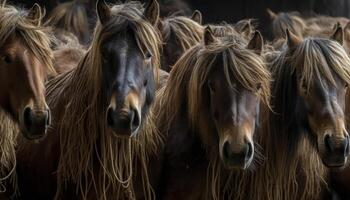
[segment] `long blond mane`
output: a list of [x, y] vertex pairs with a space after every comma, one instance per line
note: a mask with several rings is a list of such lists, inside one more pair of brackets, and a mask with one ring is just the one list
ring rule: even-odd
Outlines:
[[55, 75], [55, 71], [52, 64], [53, 56], [50, 46], [52, 38], [50, 36], [50, 31], [48, 28], [41, 26], [41, 21], [44, 16], [44, 11], [40, 11], [40, 18], [32, 20], [27, 18], [28, 11], [24, 10], [21, 10], [7, 4], [4, 2], [0, 4], [0, 46], [3, 46], [9, 36], [17, 32], [21, 38], [32, 52], [44, 65], [47, 69], [48, 75]]
[[218, 156], [218, 148], [214, 142], [213, 135], [215, 128], [210, 117], [209, 107], [205, 99], [206, 83], [209, 75], [214, 66], [215, 60], [222, 60], [225, 74], [225, 78], [230, 85], [239, 84], [250, 91], [256, 92], [256, 84], [261, 83], [262, 89], [260, 93], [257, 93], [266, 104], [268, 104], [269, 94], [270, 75], [262, 59], [250, 50], [246, 49], [246, 41], [237, 44], [238, 36], [232, 36], [223, 37], [218, 41], [209, 46], [200, 43], [189, 50], [178, 60], [171, 72], [167, 84], [160, 93], [161, 98], [157, 98], [155, 105], [155, 113], [158, 113], [156, 123], [161, 133], [166, 135], [174, 125], [177, 118], [186, 118], [192, 132], [198, 133], [202, 143], [207, 152], [210, 163], [208, 167], [207, 181], [208, 189], [207, 199], [221, 199], [223, 193], [230, 193], [231, 188], [227, 187], [222, 191], [225, 185], [225, 181], [228, 177], [220, 177], [224, 174], [223, 167]]
[[137, 180], [142, 180], [143, 191], [146, 199], [154, 199], [154, 194], [149, 182], [146, 165], [149, 155], [154, 152], [161, 141], [158, 135], [152, 120], [152, 113], [148, 114], [137, 137], [129, 139], [116, 138], [107, 126], [106, 119], [107, 101], [102, 92], [102, 72], [100, 47], [103, 41], [110, 36], [119, 32], [123, 24], [131, 24], [137, 41], [141, 49], [146, 48], [152, 55], [152, 61], [149, 67], [153, 67], [154, 77], [158, 77], [160, 38], [152, 25], [143, 18], [143, 5], [133, 2], [129, 2], [111, 7], [112, 17], [111, 23], [102, 26], [98, 23], [91, 46], [77, 68], [52, 80], [48, 85], [48, 102], [56, 117], [54, 126], [60, 136], [60, 157], [58, 169], [58, 193], [65, 188], [66, 184], [73, 183], [76, 187], [76, 193], [84, 199], [88, 198], [88, 194], [95, 194], [95, 199], [108, 199], [112, 197], [118, 199], [135, 198], [135, 194], [133, 182], [137, 172], [140, 175]]

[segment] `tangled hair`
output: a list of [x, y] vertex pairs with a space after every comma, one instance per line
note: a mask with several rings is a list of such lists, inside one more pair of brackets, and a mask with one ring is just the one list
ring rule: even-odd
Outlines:
[[28, 12], [25, 10], [21, 10], [9, 5], [6, 5], [6, 2], [0, 3], [0, 46], [3, 46], [6, 41], [10, 35], [18, 33], [18, 34], [35, 56], [47, 67], [47, 71], [48, 75], [55, 75], [55, 72], [52, 61], [53, 59], [53, 54], [50, 46], [52, 38], [50, 36], [50, 31], [48, 28], [41, 26], [41, 21], [44, 16], [44, 10], [43, 12], [39, 6], [40, 13], [38, 13], [39, 17], [35, 19], [28, 18]]
[[93, 194], [95, 199], [108, 199], [112, 197], [118, 199], [135, 198], [135, 194], [133, 182], [137, 172], [138, 174], [137, 180], [142, 180], [143, 191], [146, 199], [154, 199], [154, 194], [149, 182], [146, 165], [149, 155], [156, 151], [157, 147], [161, 142], [154, 125], [151, 111], [143, 120], [140, 134], [134, 138], [126, 139], [116, 138], [111, 129], [107, 127], [106, 121], [108, 101], [102, 91], [102, 61], [100, 48], [103, 42], [110, 36], [124, 30], [126, 23], [130, 26], [141, 49], [147, 49], [153, 56], [149, 67], [153, 68], [154, 76], [158, 78], [160, 38], [154, 28], [143, 16], [143, 7], [140, 3], [130, 2], [111, 7], [111, 22], [104, 25], [98, 24], [95, 31], [92, 44], [87, 53], [76, 68], [69, 72], [59, 76], [48, 84], [48, 102], [56, 117], [54, 126], [60, 136], [60, 156], [58, 170], [58, 192], [56, 196], [69, 184], [73, 183], [76, 187], [76, 193], [84, 199]]
[[0, 193], [7, 191], [5, 185], [4, 187], [4, 182], [10, 180], [14, 188], [16, 188], [16, 177], [14, 172], [16, 165], [15, 147], [17, 143], [16, 140], [19, 130], [18, 126], [4, 111], [0, 109], [0, 164], [1, 162], [0, 169]]
[[161, 32], [163, 40], [163, 43], [167, 43], [171, 36], [174, 36], [176, 40], [180, 45], [182, 52], [183, 52], [189, 49], [199, 43], [202, 39], [202, 37], [204, 29], [202, 25], [187, 17], [183, 16], [170, 16], [161, 21]]
[[284, 38], [285, 34], [285, 30], [288, 29], [294, 34], [302, 38], [304, 30], [305, 29], [307, 25], [298, 12], [292, 12], [288, 13], [286, 12], [282, 12], [280, 13], [274, 17], [273, 17], [271, 26], [273, 35], [274, 35], [274, 39]]
[[[188, 50], [178, 61], [171, 72], [167, 83], [161, 93], [161, 98], [157, 98], [155, 105], [155, 113], [158, 113], [156, 123], [161, 133], [166, 135], [168, 133], [175, 122], [176, 118], [183, 116], [187, 117], [190, 127], [190, 131], [198, 135], [204, 147], [207, 151], [207, 155], [209, 162], [207, 180], [209, 195], [213, 199], [220, 199], [220, 190], [217, 188], [222, 188], [226, 182], [220, 179], [227, 179], [219, 175], [223, 174], [223, 167], [219, 159], [218, 148], [213, 135], [216, 131], [211, 116], [207, 100], [205, 95], [208, 76], [213, 69], [215, 60], [222, 60], [225, 74], [225, 78], [231, 86], [236, 83], [238, 83], [248, 90], [257, 93], [256, 88], [256, 83], [261, 83], [261, 92], [258, 94], [264, 103], [268, 104], [270, 93], [269, 94], [270, 74], [266, 68], [263, 60], [252, 51], [247, 49], [245, 45], [241, 45], [231, 36], [217, 38], [217, 41], [208, 46], [201, 43]], [[224, 193], [229, 191], [231, 187], [228, 186]]]
[[[321, 80], [330, 84], [335, 84], [334, 76], [337, 76], [348, 84], [350, 81], [350, 69], [346, 66], [350, 66], [350, 60], [345, 51], [337, 42], [325, 39], [313, 38], [306, 38], [294, 49], [284, 49], [271, 64], [271, 68], [275, 81], [272, 88], [271, 103], [274, 112], [270, 112], [266, 122], [264, 123], [261, 134], [258, 134], [258, 141], [261, 145], [267, 158], [265, 163], [254, 172], [252, 176], [247, 175], [245, 190], [237, 195], [237, 199], [261, 199], [265, 200], [280, 199], [302, 199], [313, 200], [320, 199], [321, 190], [326, 186], [325, 180], [327, 171], [318, 155], [316, 146], [310, 139], [310, 135], [305, 132], [298, 124], [298, 117], [295, 113], [295, 108], [297, 103], [296, 74], [296, 70], [300, 70], [301, 77], [301, 81], [305, 81], [307, 89], [309, 87], [312, 80]], [[257, 191], [248, 193], [249, 188], [257, 188]]]
[[77, 0], [72, 0], [74, 1], [67, 2], [60, 4], [53, 9], [46, 23], [49, 26], [54, 27], [56, 34], [65, 34], [65, 32], [72, 33], [77, 37], [82, 44], [87, 44], [90, 38], [89, 21], [87, 14], [86, 8], [84, 4]]

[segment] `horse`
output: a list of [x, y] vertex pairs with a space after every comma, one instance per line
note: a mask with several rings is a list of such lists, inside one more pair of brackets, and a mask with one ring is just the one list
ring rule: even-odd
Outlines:
[[64, 40], [65, 35], [73, 34], [73, 37], [77, 37], [79, 42], [84, 45], [89, 43], [91, 35], [90, 24], [90, 20], [88, 16], [88, 12], [84, 3], [79, 0], [73, 0], [73, 1], [62, 3], [57, 5], [51, 12], [46, 23], [46, 25], [54, 28], [54, 32], [58, 40]]
[[135, 198], [136, 194], [139, 190], [145, 198], [151, 199], [154, 195], [145, 167], [148, 155], [155, 150], [161, 142], [161, 138], [149, 132], [155, 127], [149, 110], [153, 101], [158, 80], [160, 61], [160, 51], [161, 40], [155, 28], [159, 18], [159, 6], [157, 2], [152, 0], [145, 9], [140, 2], [130, 2], [108, 6], [102, 1], [97, 2], [98, 23], [93, 38], [92, 43], [87, 52], [76, 67], [69, 71], [58, 76], [47, 84], [47, 99], [52, 111], [53, 119], [53, 127], [43, 142], [35, 145], [22, 142], [17, 152], [17, 170], [20, 194], [23, 199], [50, 199], [54, 198], [63, 199], [115, 199]]
[[271, 21], [271, 27], [270, 32], [271, 32], [273, 36], [273, 40], [277, 40], [285, 37], [285, 29], [289, 29], [291, 32], [299, 37], [303, 37], [303, 34], [304, 30], [307, 26], [304, 20], [298, 12], [284, 12], [276, 13], [269, 9], [266, 10], [266, 11]]
[[154, 107], [158, 129], [164, 140], [164, 159], [159, 187], [157, 191], [159, 199], [202, 199], [206, 197], [217, 199], [221, 199], [220, 193], [229, 192], [223, 189], [225, 185], [223, 173], [248, 168], [253, 161], [255, 149], [253, 139], [255, 125], [258, 121], [258, 113], [260, 101], [268, 104], [270, 75], [261, 58], [256, 52], [260, 52], [262, 47], [262, 36], [257, 31], [251, 41], [246, 41], [239, 35], [229, 35], [225, 37], [215, 37], [210, 27], [206, 27], [202, 42], [191, 48], [177, 61], [172, 70], [166, 84], [158, 94]]
[[[349, 137], [345, 127], [345, 99], [346, 87], [350, 80], [350, 60], [346, 52], [339, 42], [324, 38], [300, 38], [287, 29], [285, 47], [278, 52], [275, 58], [268, 64], [274, 80], [272, 84], [270, 104], [273, 110], [265, 113], [262, 121], [257, 140], [266, 158], [263, 164], [253, 174], [244, 174], [240, 176], [242, 183], [235, 189], [236, 195], [234, 199], [309, 199], [321, 199], [327, 192], [326, 179], [327, 181], [327, 168], [343, 167], [346, 163], [349, 152]], [[252, 187], [256, 190], [251, 191]]]
[[3, 181], [12, 176], [15, 165], [15, 148], [18, 135], [20, 131], [25, 139], [32, 140], [37, 140], [41, 138], [45, 135], [50, 124], [50, 111], [46, 103], [44, 83], [47, 75], [56, 74], [52, 64], [52, 52], [50, 48], [50, 39], [48, 30], [41, 26], [42, 13], [41, 9], [36, 3], [30, 11], [19, 9], [2, 2], [0, 4], [0, 164], [0, 177], [1, 190], [3, 193]]
[[161, 63], [161, 68], [165, 71], [170, 72], [171, 68], [181, 56], [184, 52], [200, 42], [202, 38], [203, 32], [202, 19], [202, 15], [199, 11], [195, 11], [190, 18], [183, 16], [170, 16], [160, 21], [158, 28], [161, 33], [163, 41], [163, 48]]

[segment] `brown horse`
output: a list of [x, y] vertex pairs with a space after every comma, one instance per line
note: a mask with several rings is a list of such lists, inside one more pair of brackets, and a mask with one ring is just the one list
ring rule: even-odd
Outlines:
[[62, 3], [58, 5], [52, 10], [46, 23], [49, 26], [53, 27], [56, 37], [58, 37], [58, 40], [64, 40], [65, 35], [71, 33], [77, 37], [81, 44], [87, 44], [90, 40], [91, 35], [90, 24], [87, 10], [86, 9], [86, 5], [80, 0], [73, 0], [73, 1]]
[[206, 28], [203, 37], [203, 42], [198, 44], [189, 50], [181, 57], [172, 70], [168, 81], [156, 100], [154, 113], [158, 116], [156, 122], [160, 132], [165, 138], [164, 151], [165, 155], [162, 176], [159, 186], [158, 195], [160, 199], [202, 199], [206, 197], [219, 199], [224, 192], [228, 192], [224, 188], [226, 177], [221, 176], [235, 169], [247, 169], [252, 163], [255, 149], [253, 139], [258, 116], [260, 100], [268, 104], [270, 75], [264, 64], [263, 60], [253, 51], [261, 51], [262, 39], [260, 34], [256, 33], [250, 42], [242, 41], [241, 35], [231, 35], [224, 37], [214, 37], [210, 28]]
[[[245, 180], [237, 187], [235, 199], [305, 199], [309, 200], [322, 198], [322, 190], [326, 187], [325, 182], [327, 174], [324, 165], [328, 167], [340, 167], [345, 165], [349, 151], [349, 137], [345, 127], [345, 119], [344, 115], [345, 107], [345, 97], [346, 87], [350, 80], [350, 60], [344, 49], [338, 42], [327, 39], [315, 38], [307, 38], [303, 40], [287, 30], [286, 39], [286, 46], [278, 53], [276, 58], [270, 64], [274, 81], [272, 85], [271, 98], [270, 102], [274, 112], [266, 112], [257, 140], [260, 144], [266, 157], [265, 163], [253, 173], [242, 176]], [[250, 190], [255, 187], [255, 191]]]
[[172, 69], [171, 68], [181, 56], [184, 52], [197, 44], [201, 41], [203, 33], [202, 20], [202, 16], [199, 11], [195, 11], [191, 18], [183, 16], [171, 16], [161, 20], [158, 26], [163, 38], [163, 52], [161, 62], [161, 68], [168, 72]]
[[[119, 199], [135, 198], [136, 191], [141, 191], [146, 198], [150, 199], [154, 195], [146, 171], [145, 165], [148, 153], [153, 152], [160, 142], [160, 138], [156, 135], [148, 134], [149, 130], [154, 128], [148, 110], [153, 100], [158, 79], [160, 54], [160, 37], [155, 29], [159, 16], [159, 4], [152, 0], [145, 10], [139, 2], [130, 2], [109, 7], [99, 0], [97, 7], [99, 22], [96, 28], [91, 46], [77, 67], [70, 71], [59, 76], [48, 83], [48, 101], [52, 110], [54, 122], [51, 132], [42, 143], [34, 145], [23, 142], [17, 154], [18, 159], [17, 172], [21, 197], [25, 199], [52, 199], [56, 194], [56, 198], [65, 199]], [[141, 182], [134, 185], [135, 178]]]
[[50, 47], [50, 39], [48, 36], [47, 30], [40, 25], [42, 14], [41, 8], [36, 5], [29, 11], [18, 9], [3, 2], [0, 6], [0, 164], [0, 182], [14, 164], [15, 158], [15, 147], [18, 130], [22, 132], [26, 139], [38, 139], [45, 135], [47, 128], [50, 124], [50, 112], [46, 104], [45, 97], [45, 89], [44, 84], [47, 74], [55, 74], [52, 64], [52, 53]]

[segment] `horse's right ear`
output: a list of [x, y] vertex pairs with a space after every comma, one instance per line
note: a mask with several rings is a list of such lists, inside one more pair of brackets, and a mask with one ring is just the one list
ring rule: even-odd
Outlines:
[[270, 9], [268, 8], [267, 7], [266, 11], [270, 19], [273, 20], [277, 18], [277, 14]]
[[110, 9], [104, 0], [98, 0], [96, 4], [97, 15], [98, 15], [99, 20], [102, 25], [106, 24], [110, 19], [111, 17], [111, 11]]
[[199, 10], [195, 10], [192, 15], [191, 18], [191, 19], [200, 24], [202, 24], [202, 15], [200, 11]]
[[204, 42], [205, 46], [207, 46], [215, 42], [216, 40], [210, 27], [211, 26], [207, 26], [205, 29], [204, 34]]
[[150, 1], [145, 10], [145, 11], [144, 15], [153, 26], [156, 26], [159, 20], [160, 13], [160, 9], [159, 4], [157, 1], [158, 0], [150, 0]]
[[335, 25], [334, 30], [334, 32], [331, 37], [331, 39], [335, 40], [336, 41], [340, 44], [343, 45], [344, 37], [343, 29], [340, 24], [339, 22]]
[[289, 29], [286, 29], [285, 35], [286, 33], [287, 44], [289, 48], [292, 48], [300, 44], [301, 43], [301, 39], [297, 36], [291, 32], [290, 33]]
[[29, 20], [33, 21], [34, 25], [36, 26], [40, 26], [42, 18], [43, 13], [42, 12], [41, 8], [36, 2], [31, 9], [29, 11], [27, 17]]
[[263, 49], [263, 38], [260, 32], [259, 31], [255, 31], [254, 35], [250, 41], [247, 47], [249, 49], [253, 50], [256, 54], [261, 55], [261, 53]]

